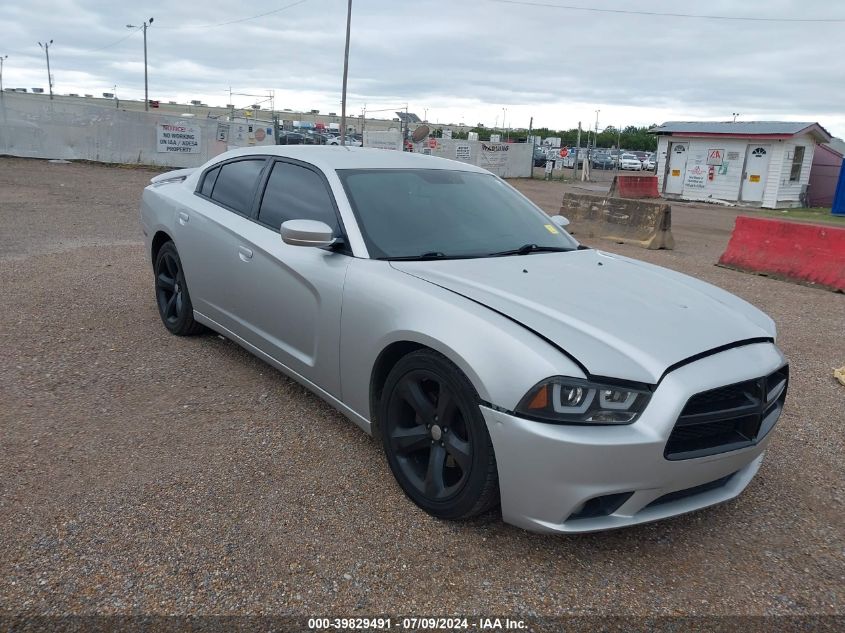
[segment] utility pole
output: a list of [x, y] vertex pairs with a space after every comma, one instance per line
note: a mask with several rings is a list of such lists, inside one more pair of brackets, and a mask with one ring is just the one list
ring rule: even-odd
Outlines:
[[8, 58], [8, 55], [3, 55], [5, 56], [0, 56], [0, 96], [2, 96], [3, 90], [2, 84], [2, 80], [3, 66], [4, 60]]
[[578, 159], [580, 154], [581, 144], [581, 139], [582, 125], [580, 120], [578, 123], [578, 130], [576, 143], [575, 162], [575, 167], [574, 172], [575, 180], [577, 180], [578, 164]]
[[617, 127], [617, 155], [618, 157], [616, 163], [616, 176], [618, 176], [620, 167], [622, 153], [621, 150], [621, 127]]
[[533, 179], [534, 159], [534, 154], [536, 146], [532, 137], [533, 121], [533, 116], [531, 116], [529, 121], [528, 134], [526, 140], [527, 143], [530, 143], [531, 147], [530, 157], [531, 163], [530, 174]]
[[47, 66], [48, 74], [48, 83], [50, 99], [53, 100], [53, 93], [52, 88], [53, 84], [52, 77], [50, 69], [49, 52], [49, 48], [53, 41], [52, 39], [44, 44], [38, 42], [39, 46], [45, 51], [46, 57]]
[[[145, 95], [145, 110], [148, 111], [149, 107], [148, 80], [147, 46], [147, 27], [153, 23], [154, 19], [152, 16], [148, 21], [144, 21], [142, 25], [143, 35], [144, 57], [144, 73]], [[133, 25], [127, 24], [126, 28], [140, 28]]]
[[346, 34], [343, 72], [342, 87], [342, 106], [340, 140], [341, 146], [345, 146], [346, 130], [346, 102], [347, 90], [348, 68], [350, 41], [351, 24], [352, 0], [348, 0]]

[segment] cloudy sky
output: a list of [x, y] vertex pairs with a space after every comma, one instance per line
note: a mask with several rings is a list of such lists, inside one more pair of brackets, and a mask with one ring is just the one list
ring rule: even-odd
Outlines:
[[[598, 109], [599, 126], [642, 125], [676, 119], [729, 120], [736, 111], [742, 119], [817, 120], [836, 136], [845, 136], [845, 3], [826, 0], [710, 0], [706, 3], [663, 0], [354, 0], [349, 75], [349, 113], [404, 107], [433, 122], [518, 126], [526, 126], [533, 115], [535, 127], [594, 126]], [[230, 86], [234, 93], [263, 94], [274, 89], [276, 107], [340, 112], [346, 0], [276, 0], [224, 1], [30, 0], [0, 4], [0, 56], [7, 55], [3, 72], [4, 87], [47, 87], [44, 55], [36, 42], [54, 39], [49, 55], [57, 93], [99, 93], [117, 91], [119, 98], [143, 98], [143, 46], [141, 33], [125, 27], [155, 17], [148, 33], [150, 98], [186, 102], [195, 98], [216, 106], [228, 103]], [[668, 13], [757, 19], [709, 19], [662, 15]], [[256, 96], [233, 96], [238, 107], [256, 102]]]

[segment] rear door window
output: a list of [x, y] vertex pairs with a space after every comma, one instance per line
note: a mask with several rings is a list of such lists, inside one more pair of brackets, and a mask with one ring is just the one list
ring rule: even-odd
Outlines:
[[220, 167], [217, 167], [205, 173], [200, 191], [201, 195], [207, 197], [211, 197], [211, 195], [215, 182], [220, 171]]
[[211, 199], [243, 215], [250, 215], [254, 198], [261, 173], [266, 161], [262, 158], [235, 161], [222, 165], [210, 195]]

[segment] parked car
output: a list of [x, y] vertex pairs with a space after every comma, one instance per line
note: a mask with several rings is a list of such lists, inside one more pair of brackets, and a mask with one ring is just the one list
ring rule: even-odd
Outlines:
[[298, 145], [306, 143], [306, 135], [298, 132], [281, 132], [279, 135], [278, 145]]
[[[346, 135], [344, 142], [348, 146], [360, 147], [362, 144], [362, 140], [354, 135]], [[326, 144], [333, 145], [341, 145], [340, 136], [336, 136]]]
[[[500, 505], [504, 520], [527, 529], [552, 532], [596, 531], [647, 522], [709, 506], [738, 496], [757, 472], [786, 399], [789, 365], [775, 344], [775, 323], [757, 308], [713, 285], [648, 263], [581, 246], [565, 229], [567, 219], [549, 216], [500, 178], [478, 167], [431, 156], [360, 148], [265, 146], [227, 151], [199, 167], [157, 175], [142, 193], [141, 220], [146, 252], [152, 264], [151, 286], [164, 328], [179, 336], [215, 331], [303, 384], [381, 442], [389, 467], [409, 499], [441, 520], [470, 517]], [[172, 353], [191, 354], [190, 348], [180, 344]], [[731, 510], [709, 520], [727, 521]]]
[[641, 171], [643, 167], [641, 161], [636, 155], [627, 153], [628, 154], [622, 154], [619, 160], [619, 168], [622, 170], [628, 170]]
[[642, 163], [648, 158], [649, 154], [648, 152], [642, 151], [631, 151], [633, 152], [628, 152], [636, 156], [640, 161]]
[[653, 154], [644, 160], [642, 164], [642, 169], [649, 171], [655, 171], [657, 163], [656, 158]]
[[610, 153], [606, 152], [598, 152], [593, 154], [591, 161], [592, 168], [605, 170], [614, 168], [615, 163]]
[[533, 150], [533, 163], [534, 167], [544, 167], [548, 159], [545, 152], [541, 147], [535, 146]]

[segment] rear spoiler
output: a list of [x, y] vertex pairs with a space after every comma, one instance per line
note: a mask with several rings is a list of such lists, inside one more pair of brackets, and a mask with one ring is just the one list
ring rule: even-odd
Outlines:
[[153, 177], [150, 182], [153, 184], [160, 184], [183, 181], [194, 172], [197, 168], [187, 168], [167, 172]]

